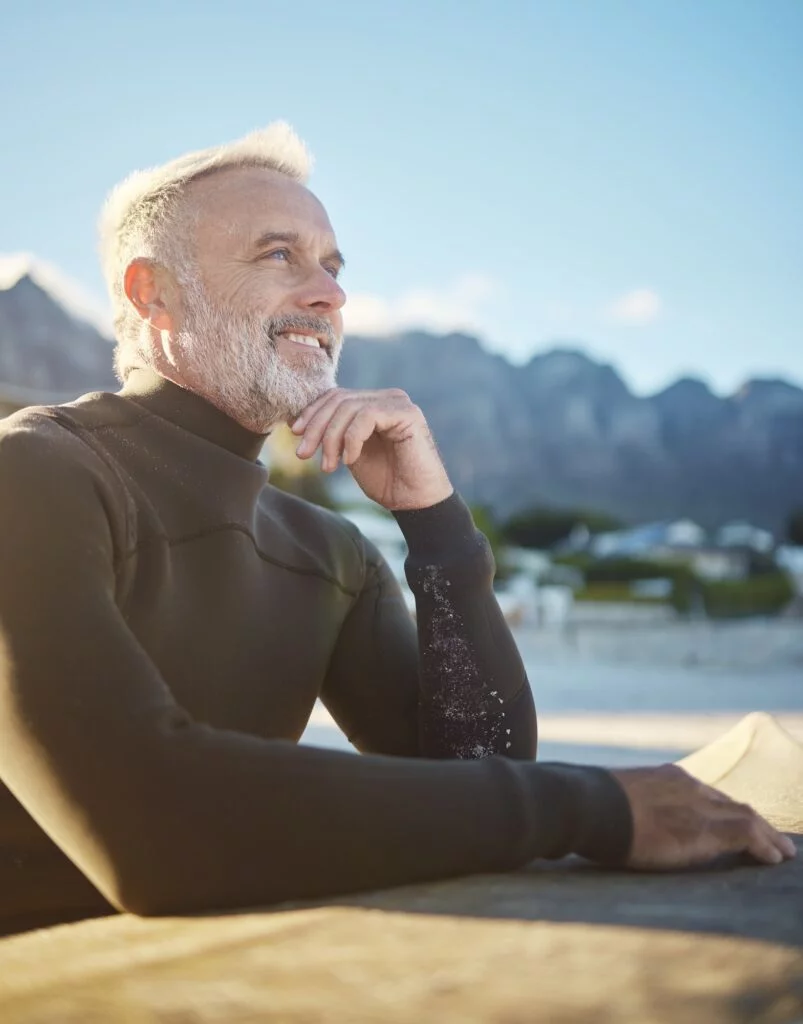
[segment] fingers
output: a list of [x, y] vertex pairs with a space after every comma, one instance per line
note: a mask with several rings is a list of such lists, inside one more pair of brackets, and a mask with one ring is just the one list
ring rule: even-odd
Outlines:
[[319, 447], [323, 434], [335, 410], [344, 400], [344, 394], [338, 389], [333, 389], [326, 393], [308, 407], [304, 411], [291, 427], [293, 433], [304, 434], [297, 448], [297, 455], [301, 458], [310, 458]]
[[361, 409], [353, 418], [343, 433], [343, 440], [342, 455], [344, 465], [351, 465], [359, 458], [364, 444], [370, 438], [377, 426], [377, 419], [369, 409]]
[[721, 846], [720, 852], [746, 852], [760, 862], [767, 864], [777, 864], [796, 855], [796, 849], [792, 840], [780, 833], [748, 805], [733, 802], [725, 803], [717, 801], [712, 803], [712, 813], [723, 815], [720, 819], [714, 822], [713, 829]]
[[747, 851], [758, 859], [768, 863], [780, 863], [796, 856], [796, 847], [792, 840], [775, 829], [764, 819], [756, 815], [752, 826], [751, 841]]
[[736, 802], [719, 791], [703, 784], [676, 767], [663, 766], [655, 769], [626, 769], [613, 772], [630, 799], [634, 823], [634, 836], [628, 864], [632, 867], [663, 870], [703, 864], [721, 855], [729, 853], [747, 853], [762, 864], [777, 864], [796, 855], [795, 843], [774, 828], [748, 805]]
[[311, 457], [320, 446], [322, 453], [322, 470], [329, 472], [335, 469], [342, 454], [345, 465], [351, 465], [359, 458], [364, 444], [375, 431], [391, 431], [390, 437], [395, 441], [403, 439], [404, 430], [420, 411], [410, 402], [409, 395], [391, 388], [381, 392], [358, 392], [341, 389], [332, 389], [307, 407], [290, 428], [295, 434], [303, 433], [303, 437], [296, 450], [298, 456], [303, 459]]
[[380, 415], [379, 411], [370, 406], [362, 405], [358, 402], [344, 402], [336, 411], [327, 425], [322, 440], [322, 470], [331, 472], [336, 468], [341, 455], [346, 466], [352, 464], [359, 458], [364, 444], [377, 428]]
[[343, 435], [355, 416], [361, 412], [363, 406], [358, 399], [346, 398], [339, 402], [327, 404], [313, 417], [304, 434], [304, 447], [312, 446], [313, 451], [320, 445], [322, 452], [322, 470], [327, 471], [335, 469], [341, 454], [343, 445]]
[[730, 828], [730, 842], [725, 852], [747, 852], [761, 862], [771, 864], [777, 864], [796, 855], [796, 847], [792, 840], [778, 831], [748, 804], [740, 803], [713, 787], [701, 784], [701, 793], [707, 797], [713, 812], [723, 815]]
[[310, 420], [304, 432], [304, 437], [297, 449], [300, 458], [311, 457], [320, 446], [322, 453], [321, 469], [326, 472], [334, 471], [342, 454], [345, 465], [351, 464], [359, 457], [364, 443], [377, 428], [378, 410], [357, 397], [336, 397], [322, 404]]
[[784, 855], [772, 828], [760, 818], [754, 817], [747, 826], [747, 842], [744, 850], [761, 863], [772, 864], [779, 864], [785, 859]]

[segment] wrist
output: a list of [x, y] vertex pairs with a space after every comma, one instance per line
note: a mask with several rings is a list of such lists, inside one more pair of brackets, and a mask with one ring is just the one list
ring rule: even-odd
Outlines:
[[392, 513], [400, 528], [410, 551], [432, 558], [446, 549], [476, 545], [477, 532], [470, 511], [460, 495], [452, 490], [440, 500], [424, 507], [413, 509], [395, 509]]
[[439, 505], [449, 499], [454, 493], [454, 487], [447, 481], [445, 485], [436, 488], [432, 488], [413, 495], [402, 505], [393, 506], [387, 509], [393, 513], [420, 512], [425, 511]]
[[608, 866], [624, 866], [632, 844], [634, 827], [631, 807], [624, 789], [611, 772], [601, 768], [550, 762], [529, 766], [529, 780], [533, 788], [533, 803], [535, 810], [535, 830], [549, 840], [538, 851], [537, 856], [556, 859], [572, 853]]

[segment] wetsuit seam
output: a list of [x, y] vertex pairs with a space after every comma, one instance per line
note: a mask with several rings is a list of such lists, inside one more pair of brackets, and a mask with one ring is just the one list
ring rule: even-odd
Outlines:
[[[190, 542], [215, 533], [230, 530], [242, 533], [252, 542], [255, 552], [260, 559], [279, 568], [301, 575], [317, 577], [334, 586], [347, 596], [354, 598], [359, 597], [359, 590], [350, 589], [335, 577], [319, 571], [291, 565], [265, 553], [259, 547], [255, 537], [247, 528], [235, 523], [225, 523], [180, 537], [171, 539], [164, 533], [160, 537], [171, 547]], [[142, 410], [136, 419], [124, 424], [111, 424], [81, 425], [79, 429], [91, 434], [109, 430], [113, 431], [123, 427], [137, 426], [145, 420], [154, 418], [155, 414], [147, 410]], [[120, 569], [123, 563], [136, 556], [149, 542], [145, 541], [119, 556], [115, 561], [115, 573]], [[83, 439], [78, 431], [69, 428], [71, 433], [79, 439], [98, 458], [98, 453]], [[361, 559], [366, 562], [364, 553], [360, 551], [356, 538], [345, 530]], [[124, 490], [125, 486], [119, 475], [116, 465], [114, 465], [115, 474]]]
[[[362, 535], [354, 528], [349, 525], [345, 521], [338, 524], [351, 542], [360, 561], [363, 578], [367, 575], [366, 571], [369, 567], [375, 571], [379, 568], [379, 564], [371, 561], [367, 555], [364, 544], [358, 541], [358, 536], [362, 541]], [[356, 591], [352, 596], [358, 597], [361, 591]]]
[[[360, 592], [348, 587], [335, 577], [321, 571], [292, 565], [266, 553], [259, 546], [253, 534], [246, 528], [236, 523], [224, 523], [175, 538], [170, 538], [165, 534], [161, 534], [158, 539], [163, 541], [171, 548], [203, 538], [220, 532], [231, 531], [241, 533], [250, 540], [258, 557], [264, 561], [277, 567], [300, 575], [317, 577], [331, 584], [349, 597], [356, 598]], [[151, 544], [154, 540], [144, 540], [124, 555], [125, 560], [135, 557], [144, 548]]]
[[[61, 407], [45, 407], [36, 410], [36, 414], [55, 423], [74, 437], [91, 456], [107, 470], [111, 472], [115, 482], [123, 494], [123, 512], [125, 532], [128, 533], [130, 511], [128, 507], [132, 500], [115, 460], [105, 452], [99, 452], [89, 441], [85, 435], [91, 433], [84, 425], [76, 422], [71, 415], [63, 413]], [[109, 523], [114, 551], [113, 555], [112, 570], [116, 581], [123, 565], [129, 557], [128, 553], [121, 550], [115, 542], [113, 532]], [[95, 488], [102, 505], [106, 505], [97, 489], [97, 482]], [[108, 513], [104, 506], [104, 512], [108, 521]]]

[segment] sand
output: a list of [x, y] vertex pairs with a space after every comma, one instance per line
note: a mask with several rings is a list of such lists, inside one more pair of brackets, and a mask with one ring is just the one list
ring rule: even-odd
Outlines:
[[58, 927], [0, 940], [0, 1019], [6, 1024], [93, 1024], [103, 1022], [186, 1024], [193, 1022], [440, 1022], [444, 1024], [561, 1022], [783, 1022], [803, 1019], [803, 746], [770, 715], [754, 714], [684, 762], [687, 769], [760, 810], [797, 839], [799, 858], [778, 867], [759, 867], [734, 858], [703, 870], [661, 875], [601, 871], [573, 857], [556, 864], [535, 863], [521, 872], [398, 889], [304, 907], [288, 907], [230, 915], [144, 920], [125, 915]]

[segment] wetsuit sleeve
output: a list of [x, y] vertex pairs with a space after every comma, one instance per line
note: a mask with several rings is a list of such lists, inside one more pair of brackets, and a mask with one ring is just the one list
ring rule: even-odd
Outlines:
[[361, 751], [439, 758], [475, 759], [496, 754], [517, 758], [534, 758], [536, 750], [536, 716], [530, 686], [515, 642], [493, 592], [494, 563], [486, 538], [475, 528], [470, 511], [457, 493], [439, 505], [420, 511], [395, 513], [410, 550], [404, 568], [416, 602], [416, 625], [412, 623], [397, 584], [378, 552], [369, 544], [367, 582], [344, 625], [321, 696], [351, 742]]
[[242, 907], [513, 868], [537, 856], [560, 856], [572, 850], [605, 860], [622, 860], [631, 840], [627, 797], [608, 772], [539, 765], [496, 757], [467, 762], [368, 756], [316, 749], [212, 728], [194, 720], [176, 701], [153, 662], [132, 634], [116, 602], [117, 566], [126, 555], [115, 540], [123, 535], [108, 478], [77, 450], [81, 441], [59, 444], [22, 428], [0, 433], [0, 778], [42, 828], [113, 905], [139, 914], [178, 913]]

